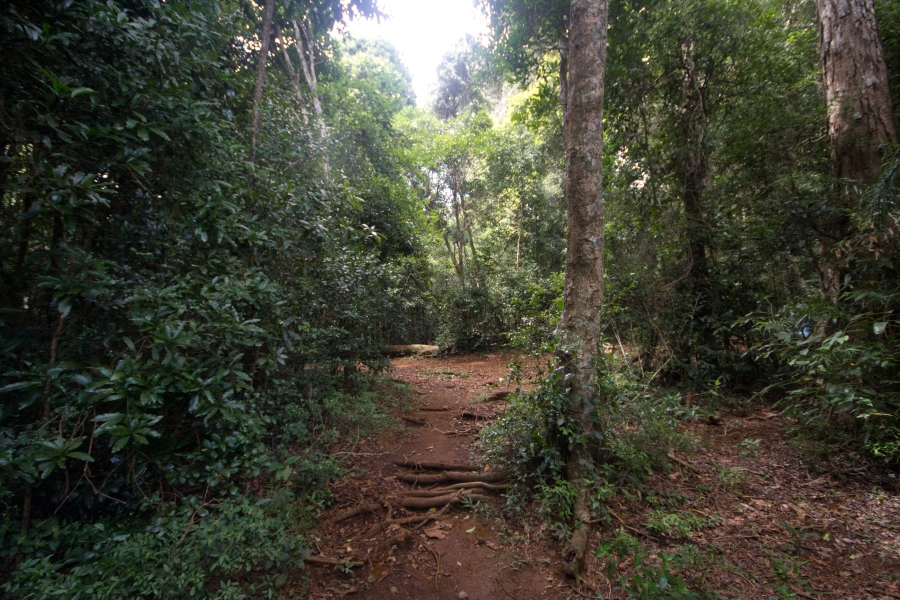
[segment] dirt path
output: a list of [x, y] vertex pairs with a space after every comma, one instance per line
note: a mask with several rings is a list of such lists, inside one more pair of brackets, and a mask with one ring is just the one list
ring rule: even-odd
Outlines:
[[[591, 538], [590, 551], [623, 534], [639, 543], [642, 564], [636, 565], [637, 554], [617, 557], [619, 572], [633, 581], [636, 572], [659, 580], [662, 556], [669, 555], [670, 570], [708, 598], [760, 600], [806, 598], [900, 599], [900, 494], [840, 474], [840, 469], [817, 471], [801, 458], [785, 429], [789, 423], [762, 407], [730, 410], [714, 421], [689, 421], [681, 431], [695, 441], [695, 452], [674, 457], [672, 472], [654, 472], [638, 491], [620, 488], [604, 502], [610, 513]], [[355, 569], [312, 564], [307, 598], [321, 600], [347, 597], [376, 600], [393, 599], [550, 600], [585, 597], [597, 598], [660, 597], [651, 591], [640, 597], [638, 589], [622, 590], [606, 578], [609, 557], [588, 558], [586, 581], [576, 592], [561, 574], [558, 543], [535, 515], [535, 507], [524, 507], [525, 520], [505, 521], [499, 517], [506, 501], [497, 491], [477, 509], [455, 505], [424, 526], [394, 526], [366, 540], [363, 535], [388, 519], [431, 512], [388, 508], [386, 501], [414, 488], [398, 479], [396, 461], [472, 463], [477, 457], [477, 433], [486, 421], [461, 418], [467, 410], [491, 419], [506, 407], [505, 401], [485, 401], [493, 394], [510, 389], [504, 381], [511, 355], [477, 356], [396, 360], [394, 377], [416, 389], [413, 412], [397, 412], [407, 425], [404, 431], [362, 441], [353, 448], [335, 448], [332, 452], [349, 457], [350, 476], [332, 486], [338, 503], [324, 514], [314, 551], [321, 556], [364, 563]], [[331, 520], [345, 509], [374, 503], [376, 511], [333, 524]], [[410, 532], [408, 539], [385, 545], [404, 531]]]
[[[396, 479], [397, 473], [406, 471], [395, 466], [394, 460], [471, 463], [477, 450], [472, 446], [484, 421], [461, 418], [463, 412], [469, 410], [491, 418], [507, 405], [501, 401], [484, 401], [492, 394], [513, 389], [504, 381], [511, 355], [472, 356], [448, 359], [425, 359], [405, 358], [394, 361], [394, 378], [412, 385], [416, 391], [415, 410], [401, 414], [409, 428], [400, 435], [364, 441], [352, 449], [351, 463], [354, 475], [334, 486], [339, 505], [330, 510], [320, 531], [318, 549], [322, 556], [363, 558], [367, 563], [351, 576], [327, 566], [314, 566], [309, 598], [326, 599], [352, 594], [356, 598], [373, 599], [497, 599], [566, 598], [556, 586], [564, 583], [554, 559], [547, 559], [546, 541], [539, 538], [534, 531], [512, 531], [495, 517], [505, 501], [496, 491], [489, 502], [493, 509], [480, 511], [454, 505], [442, 518], [414, 531], [411, 538], [389, 551], [382, 546], [386, 540], [396, 537], [399, 528], [381, 533], [372, 540], [360, 541], [361, 536], [386, 519], [385, 509], [328, 526], [328, 519], [352, 506], [381, 502], [413, 487]], [[429, 514], [425, 511], [409, 511], [409, 514]], [[414, 525], [401, 528], [412, 531]]]

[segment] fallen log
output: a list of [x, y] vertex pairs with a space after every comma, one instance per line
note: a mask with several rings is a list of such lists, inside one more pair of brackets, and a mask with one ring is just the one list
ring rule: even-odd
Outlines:
[[415, 356], [430, 356], [437, 355], [440, 350], [439, 346], [418, 344], [408, 344], [406, 345], [390, 345], [385, 348], [385, 354], [390, 357]]
[[378, 511], [381, 507], [381, 504], [375, 503], [367, 503], [346, 510], [339, 513], [332, 519], [331, 523], [334, 524], [360, 515]]
[[410, 483], [431, 484], [450, 482], [475, 482], [494, 483], [503, 481], [508, 477], [509, 473], [505, 471], [497, 471], [482, 473], [471, 473], [452, 471], [435, 474], [422, 474], [406, 473], [398, 474], [397, 478], [402, 481]]
[[469, 498], [472, 502], [481, 501], [486, 501], [490, 499], [487, 495], [469, 494], [463, 495], [458, 492], [456, 493], [430, 498], [420, 498], [410, 497], [397, 499], [400, 506], [407, 509], [428, 509], [442, 507], [453, 504], [462, 502], [464, 498]]
[[512, 393], [509, 391], [498, 391], [491, 394], [486, 398], [485, 397], [484, 402], [492, 402], [497, 401], [504, 400]]
[[427, 462], [419, 462], [404, 460], [394, 460], [393, 463], [398, 466], [416, 470], [458, 471], [480, 471], [479, 467], [470, 464], [454, 463], [441, 461]]

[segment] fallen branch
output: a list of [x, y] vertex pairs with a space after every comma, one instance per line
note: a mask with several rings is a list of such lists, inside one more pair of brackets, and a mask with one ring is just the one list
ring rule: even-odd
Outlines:
[[701, 473], [699, 469], [693, 465], [677, 457], [672, 453], [668, 453], [668, 458], [677, 464], [687, 469], [695, 474], [699, 475]]
[[455, 471], [480, 471], [479, 467], [468, 464], [444, 462], [445, 461], [427, 462], [417, 462], [405, 460], [393, 460], [393, 464], [411, 469], [422, 470]]
[[375, 503], [368, 503], [340, 512], [332, 519], [331, 523], [336, 524], [342, 521], [364, 514], [375, 512], [381, 508], [381, 504]]
[[361, 561], [355, 561], [348, 559], [343, 560], [319, 556], [305, 558], [304, 562], [318, 564], [337, 566], [344, 566], [348, 565], [352, 567], [359, 567], [364, 566], [365, 563]]
[[509, 391], [498, 391], [493, 393], [483, 400], [486, 402], [490, 402], [504, 400], [512, 393]]
[[508, 477], [509, 473], [505, 471], [499, 471], [483, 473], [470, 473], [451, 471], [435, 474], [398, 474], [397, 478], [402, 481], [410, 483], [431, 484], [449, 482], [477, 482], [492, 483], [504, 481]]
[[[400, 498], [428, 498], [445, 496], [449, 493], [458, 493], [460, 490], [464, 492], [472, 492], [475, 490], [468, 487], [464, 487], [462, 488], [458, 488], [454, 490], [441, 489], [425, 490], [417, 490], [401, 493]], [[462, 484], [465, 486], [469, 486], [471, 484]]]

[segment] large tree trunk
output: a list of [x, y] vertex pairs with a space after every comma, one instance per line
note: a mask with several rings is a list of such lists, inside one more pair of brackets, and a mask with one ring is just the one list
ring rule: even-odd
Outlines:
[[[889, 93], [888, 74], [877, 26], [874, 0], [816, 0], [820, 31], [820, 46], [826, 95], [828, 130], [832, 152], [832, 170], [835, 177], [865, 184], [871, 182], [877, 176], [890, 145], [896, 142], [896, 133]], [[820, 243], [824, 266], [821, 270], [823, 294], [833, 302], [837, 301], [844, 275], [829, 255], [835, 242], [847, 238], [852, 232], [852, 223], [847, 213], [832, 224]], [[843, 207], [848, 213], [858, 208], [859, 196], [855, 184], [850, 184], [842, 193]]]
[[895, 143], [896, 134], [889, 94], [888, 74], [876, 20], [874, 0], [816, 0], [820, 29], [820, 49], [824, 74], [829, 137], [831, 141], [834, 176], [866, 183], [872, 181], [879, 172], [888, 145]]
[[585, 480], [591, 473], [588, 440], [592, 439], [594, 427], [593, 417], [600, 400], [595, 379], [601, 336], [601, 311], [603, 296], [604, 206], [602, 191], [602, 120], [607, 36], [608, 0], [572, 0], [569, 16], [568, 96], [565, 121], [567, 236], [564, 307], [559, 326], [561, 360], [572, 372], [570, 415], [579, 421], [582, 440], [571, 450], [568, 462], [568, 477], [578, 491], [574, 509], [575, 526], [573, 535], [563, 554], [567, 572], [577, 576], [583, 560], [590, 532], [589, 492]]
[[257, 143], [261, 116], [260, 109], [264, 87], [266, 65], [268, 60], [269, 43], [271, 35], [272, 24], [274, 9], [274, 0], [266, 0], [264, 11], [260, 43], [261, 43], [260, 53], [253, 99], [252, 112], [251, 152], [254, 156]]

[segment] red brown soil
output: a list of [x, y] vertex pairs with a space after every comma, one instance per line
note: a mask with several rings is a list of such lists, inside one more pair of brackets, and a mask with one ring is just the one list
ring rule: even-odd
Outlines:
[[[697, 440], [695, 454], [679, 454], [671, 472], [652, 474], [640, 493], [619, 491], [607, 502], [613, 517], [595, 527], [589, 552], [621, 531], [640, 539], [649, 553], [648, 564], [659, 564], [658, 553], [695, 553], [701, 560], [672, 570], [694, 590], [731, 599], [810, 598], [900, 598], [900, 496], [859, 480], [841, 479], [827, 472], [816, 472], [793, 447], [783, 419], [760, 408], [724, 414], [719, 426], [697, 421], [686, 424], [683, 431]], [[536, 506], [525, 507], [525, 519], [505, 510], [506, 498], [494, 491], [489, 502], [475, 510], [456, 504], [437, 520], [419, 529], [413, 525], [382, 532], [369, 541], [360, 537], [387, 518], [428, 513], [388, 507], [388, 499], [413, 487], [397, 480], [396, 460], [475, 463], [478, 457], [478, 430], [507, 406], [505, 401], [484, 402], [495, 391], [514, 389], [505, 381], [512, 356], [498, 354], [426, 359], [405, 358], [394, 361], [394, 378], [414, 386], [413, 410], [395, 415], [409, 419], [405, 428], [333, 452], [347, 458], [351, 475], [333, 485], [336, 503], [322, 515], [314, 555], [365, 563], [352, 570], [311, 564], [306, 598], [321, 600], [348, 597], [370, 600], [431, 599], [497, 599], [628, 598], [606, 578], [607, 560], [592, 557], [587, 562], [585, 580], [577, 586], [561, 574], [559, 554], [562, 544], [550, 535], [551, 529], [536, 518]], [[706, 523], [679, 538], [646, 526], [653, 510], [698, 516]], [[328, 523], [336, 514], [363, 503], [380, 503], [386, 508], [332, 525]], [[388, 549], [383, 544], [403, 529], [412, 530], [412, 537]], [[756, 457], [739, 445], [746, 440], [761, 439]], [[619, 563], [620, 572], [634, 571], [630, 557]], [[467, 408], [487, 419], [461, 419]], [[775, 572], [780, 563], [788, 568], [784, 583]], [[678, 499], [661, 507], [658, 498]]]

